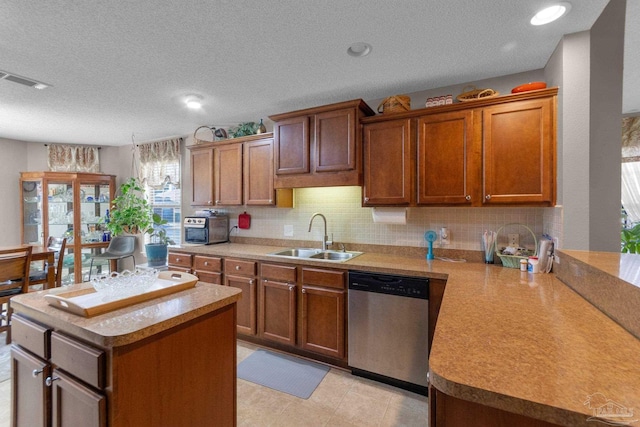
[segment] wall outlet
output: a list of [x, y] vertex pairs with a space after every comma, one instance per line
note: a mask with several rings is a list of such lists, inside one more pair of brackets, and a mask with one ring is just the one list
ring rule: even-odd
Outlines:
[[513, 234], [508, 234], [508, 246], [513, 247], [519, 247], [519, 234], [517, 233], [511, 233]]
[[451, 242], [450, 241], [451, 238], [449, 229], [445, 227], [442, 227], [440, 231], [441, 245], [447, 245]]
[[294, 235], [294, 230], [293, 225], [284, 225], [284, 237], [293, 237]]

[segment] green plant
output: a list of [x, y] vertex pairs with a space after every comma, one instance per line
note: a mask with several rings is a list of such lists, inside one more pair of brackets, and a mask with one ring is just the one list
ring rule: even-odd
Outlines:
[[151, 207], [146, 198], [144, 190], [138, 180], [132, 177], [120, 186], [118, 190], [118, 194], [112, 202], [111, 209], [109, 217], [104, 220], [106, 228], [111, 232], [112, 236], [117, 236], [126, 233], [134, 234], [152, 232], [153, 217]]
[[173, 245], [176, 243], [168, 236], [164, 225], [168, 223], [168, 221], [161, 218], [159, 214], [155, 213], [152, 215], [153, 223], [153, 228], [149, 229], [148, 231], [150, 235], [150, 243], [155, 244]]
[[635, 254], [640, 253], [640, 223], [637, 223], [636, 225], [630, 228], [623, 228], [621, 232], [621, 253], [630, 253]]
[[247, 122], [243, 123], [240, 123], [237, 127], [233, 127], [229, 129], [229, 135], [231, 138], [235, 138], [239, 137], [252, 135], [256, 134], [258, 129], [259, 125], [254, 122]]

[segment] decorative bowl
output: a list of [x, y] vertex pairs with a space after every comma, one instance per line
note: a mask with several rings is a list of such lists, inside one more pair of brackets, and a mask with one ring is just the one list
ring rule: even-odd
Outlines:
[[137, 269], [134, 271], [125, 270], [121, 273], [115, 272], [91, 279], [91, 283], [97, 292], [111, 297], [122, 297], [134, 295], [142, 293], [147, 289], [152, 286], [156, 279], [159, 271], [154, 269], [145, 270]]

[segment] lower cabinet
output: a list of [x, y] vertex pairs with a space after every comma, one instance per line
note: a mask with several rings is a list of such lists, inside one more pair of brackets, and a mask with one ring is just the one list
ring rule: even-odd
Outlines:
[[262, 263], [259, 287], [258, 326], [258, 334], [262, 338], [291, 346], [296, 346], [296, 334], [297, 270], [296, 266], [288, 266]]
[[193, 267], [192, 265], [193, 274], [197, 276], [200, 281], [221, 285], [222, 285], [222, 259], [218, 257], [199, 255], [195, 255], [193, 258]]
[[302, 268], [302, 275], [300, 320], [301, 340], [300, 344], [303, 349], [341, 359], [345, 358], [345, 328], [346, 272], [309, 268]]
[[107, 413], [106, 398], [103, 390], [105, 374], [105, 356], [104, 352], [44, 327], [18, 315], [12, 317], [13, 339], [14, 343], [11, 348], [13, 392], [12, 425], [17, 427], [24, 426], [106, 426]]
[[431, 385], [429, 388], [429, 427], [456, 427], [479, 426], [506, 427], [518, 426], [519, 427], [556, 427], [559, 425], [518, 414], [453, 397], [441, 392]]
[[256, 309], [257, 305], [256, 298], [257, 294], [256, 277], [256, 262], [244, 260], [230, 259], [224, 259], [224, 281], [225, 285], [241, 289], [242, 291], [242, 297], [237, 303], [237, 332], [241, 334], [250, 335], [256, 335], [257, 330], [256, 317]]

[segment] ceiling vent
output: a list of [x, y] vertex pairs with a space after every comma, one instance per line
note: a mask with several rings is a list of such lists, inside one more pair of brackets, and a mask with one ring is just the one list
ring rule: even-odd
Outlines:
[[0, 70], [0, 80], [7, 80], [16, 83], [31, 87], [38, 89], [44, 89], [51, 86], [47, 84], [31, 79], [20, 76], [3, 71]]

